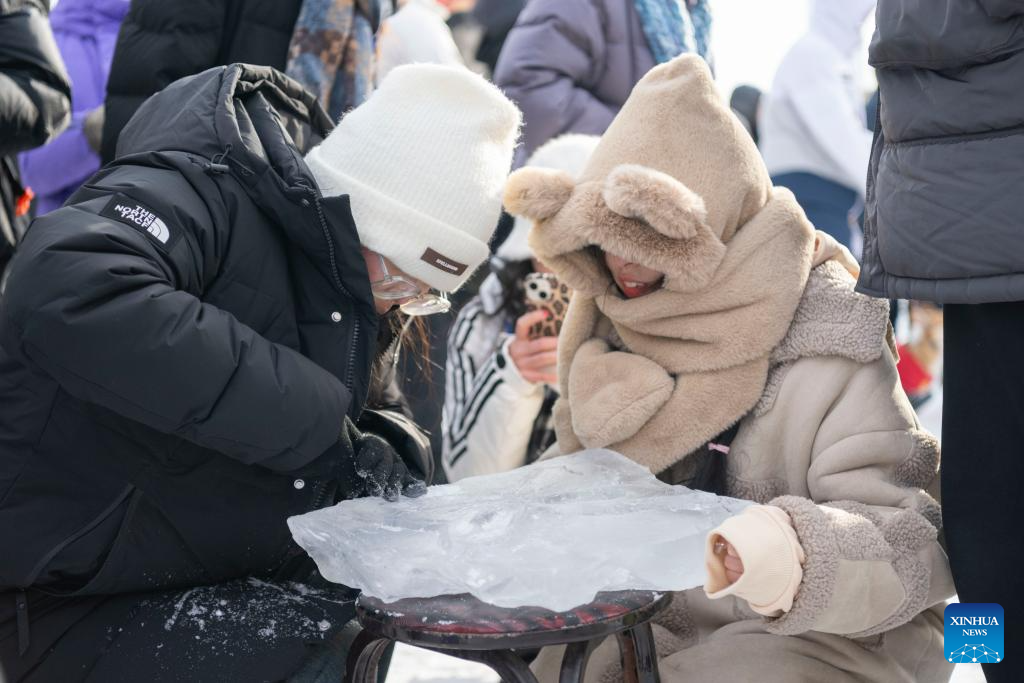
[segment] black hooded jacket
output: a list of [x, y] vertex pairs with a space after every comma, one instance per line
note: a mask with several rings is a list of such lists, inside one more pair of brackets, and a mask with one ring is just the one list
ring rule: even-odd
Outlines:
[[284, 520], [344, 495], [353, 478], [351, 453], [338, 443], [345, 416], [358, 419], [368, 392], [379, 326], [347, 197], [322, 198], [300, 154], [328, 134], [332, 124], [309, 92], [271, 68], [233, 64], [179, 80], [146, 102], [121, 135], [122, 157], [93, 176], [64, 206], [33, 223], [14, 262], [0, 316], [0, 548], [0, 590], [31, 586], [58, 594], [99, 594], [211, 583], [235, 577], [271, 575], [297, 552]]
[[41, 146], [58, 135], [70, 122], [70, 84], [59, 52], [49, 27], [46, 14], [49, 3], [42, 0], [0, 0], [0, 274], [10, 258], [15, 244], [28, 222], [27, 215], [17, 216], [16, 205], [24, 191], [17, 162], [17, 153]]
[[302, 4], [299, 0], [133, 0], [119, 32], [109, 74], [100, 156], [105, 164], [114, 158], [119, 135], [136, 111], [148, 97], [180, 78], [199, 73], [209, 68], [239, 62], [268, 66], [285, 71], [288, 48]]

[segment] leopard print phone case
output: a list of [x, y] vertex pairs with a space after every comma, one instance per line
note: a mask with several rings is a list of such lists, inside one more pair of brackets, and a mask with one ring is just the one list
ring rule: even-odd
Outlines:
[[553, 273], [538, 273], [534, 272], [527, 275], [524, 279], [524, 286], [527, 311], [546, 310], [551, 316], [546, 320], [535, 324], [529, 329], [529, 339], [535, 339], [546, 336], [558, 337], [570, 301], [571, 291], [568, 286], [560, 282]]

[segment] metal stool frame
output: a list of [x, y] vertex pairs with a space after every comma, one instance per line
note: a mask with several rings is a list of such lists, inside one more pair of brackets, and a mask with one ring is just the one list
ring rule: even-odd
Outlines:
[[615, 636], [618, 640], [625, 683], [660, 683], [656, 652], [650, 620], [671, 604], [671, 593], [653, 597], [650, 603], [611, 619], [559, 629], [530, 631], [518, 633], [482, 634], [451, 633], [419, 630], [401, 627], [384, 611], [366, 609], [357, 604], [357, 616], [363, 628], [350, 650], [346, 680], [350, 683], [376, 683], [380, 658], [392, 642], [400, 642], [465, 660], [485, 664], [497, 673], [505, 683], [539, 683], [526, 664], [514, 651], [518, 649], [534, 649], [556, 645], [567, 645], [561, 666], [559, 683], [582, 683], [591, 654], [606, 637]]

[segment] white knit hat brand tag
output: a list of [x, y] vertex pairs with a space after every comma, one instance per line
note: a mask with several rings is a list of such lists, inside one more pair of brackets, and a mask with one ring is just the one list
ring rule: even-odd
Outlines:
[[462, 275], [466, 270], [468, 266], [443, 255], [431, 248], [427, 248], [419, 259], [445, 272], [455, 275]]

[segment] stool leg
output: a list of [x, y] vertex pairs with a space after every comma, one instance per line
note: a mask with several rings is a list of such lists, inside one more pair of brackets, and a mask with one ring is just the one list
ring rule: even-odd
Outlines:
[[346, 683], [377, 683], [379, 665], [381, 658], [391, 644], [389, 639], [381, 638], [364, 631], [359, 634], [354, 642], [347, 661], [347, 668]]
[[582, 683], [585, 675], [590, 656], [602, 641], [602, 639], [593, 639], [589, 641], [571, 643], [567, 647], [563, 657], [560, 673], [559, 683]]
[[625, 683], [660, 683], [660, 676], [652, 628], [650, 622], [646, 622], [623, 633], [616, 634], [619, 642], [624, 679]]
[[496, 672], [504, 683], [539, 683], [523, 660], [509, 650], [479, 651], [457, 650], [433, 650], [435, 651], [465, 660], [484, 664]]
[[362, 628], [354, 620], [344, 627], [343, 632], [351, 627], [355, 631], [348, 646], [346, 661], [346, 667], [344, 681], [349, 682], [353, 681], [354, 671], [359, 657], [369, 644], [378, 638]]

